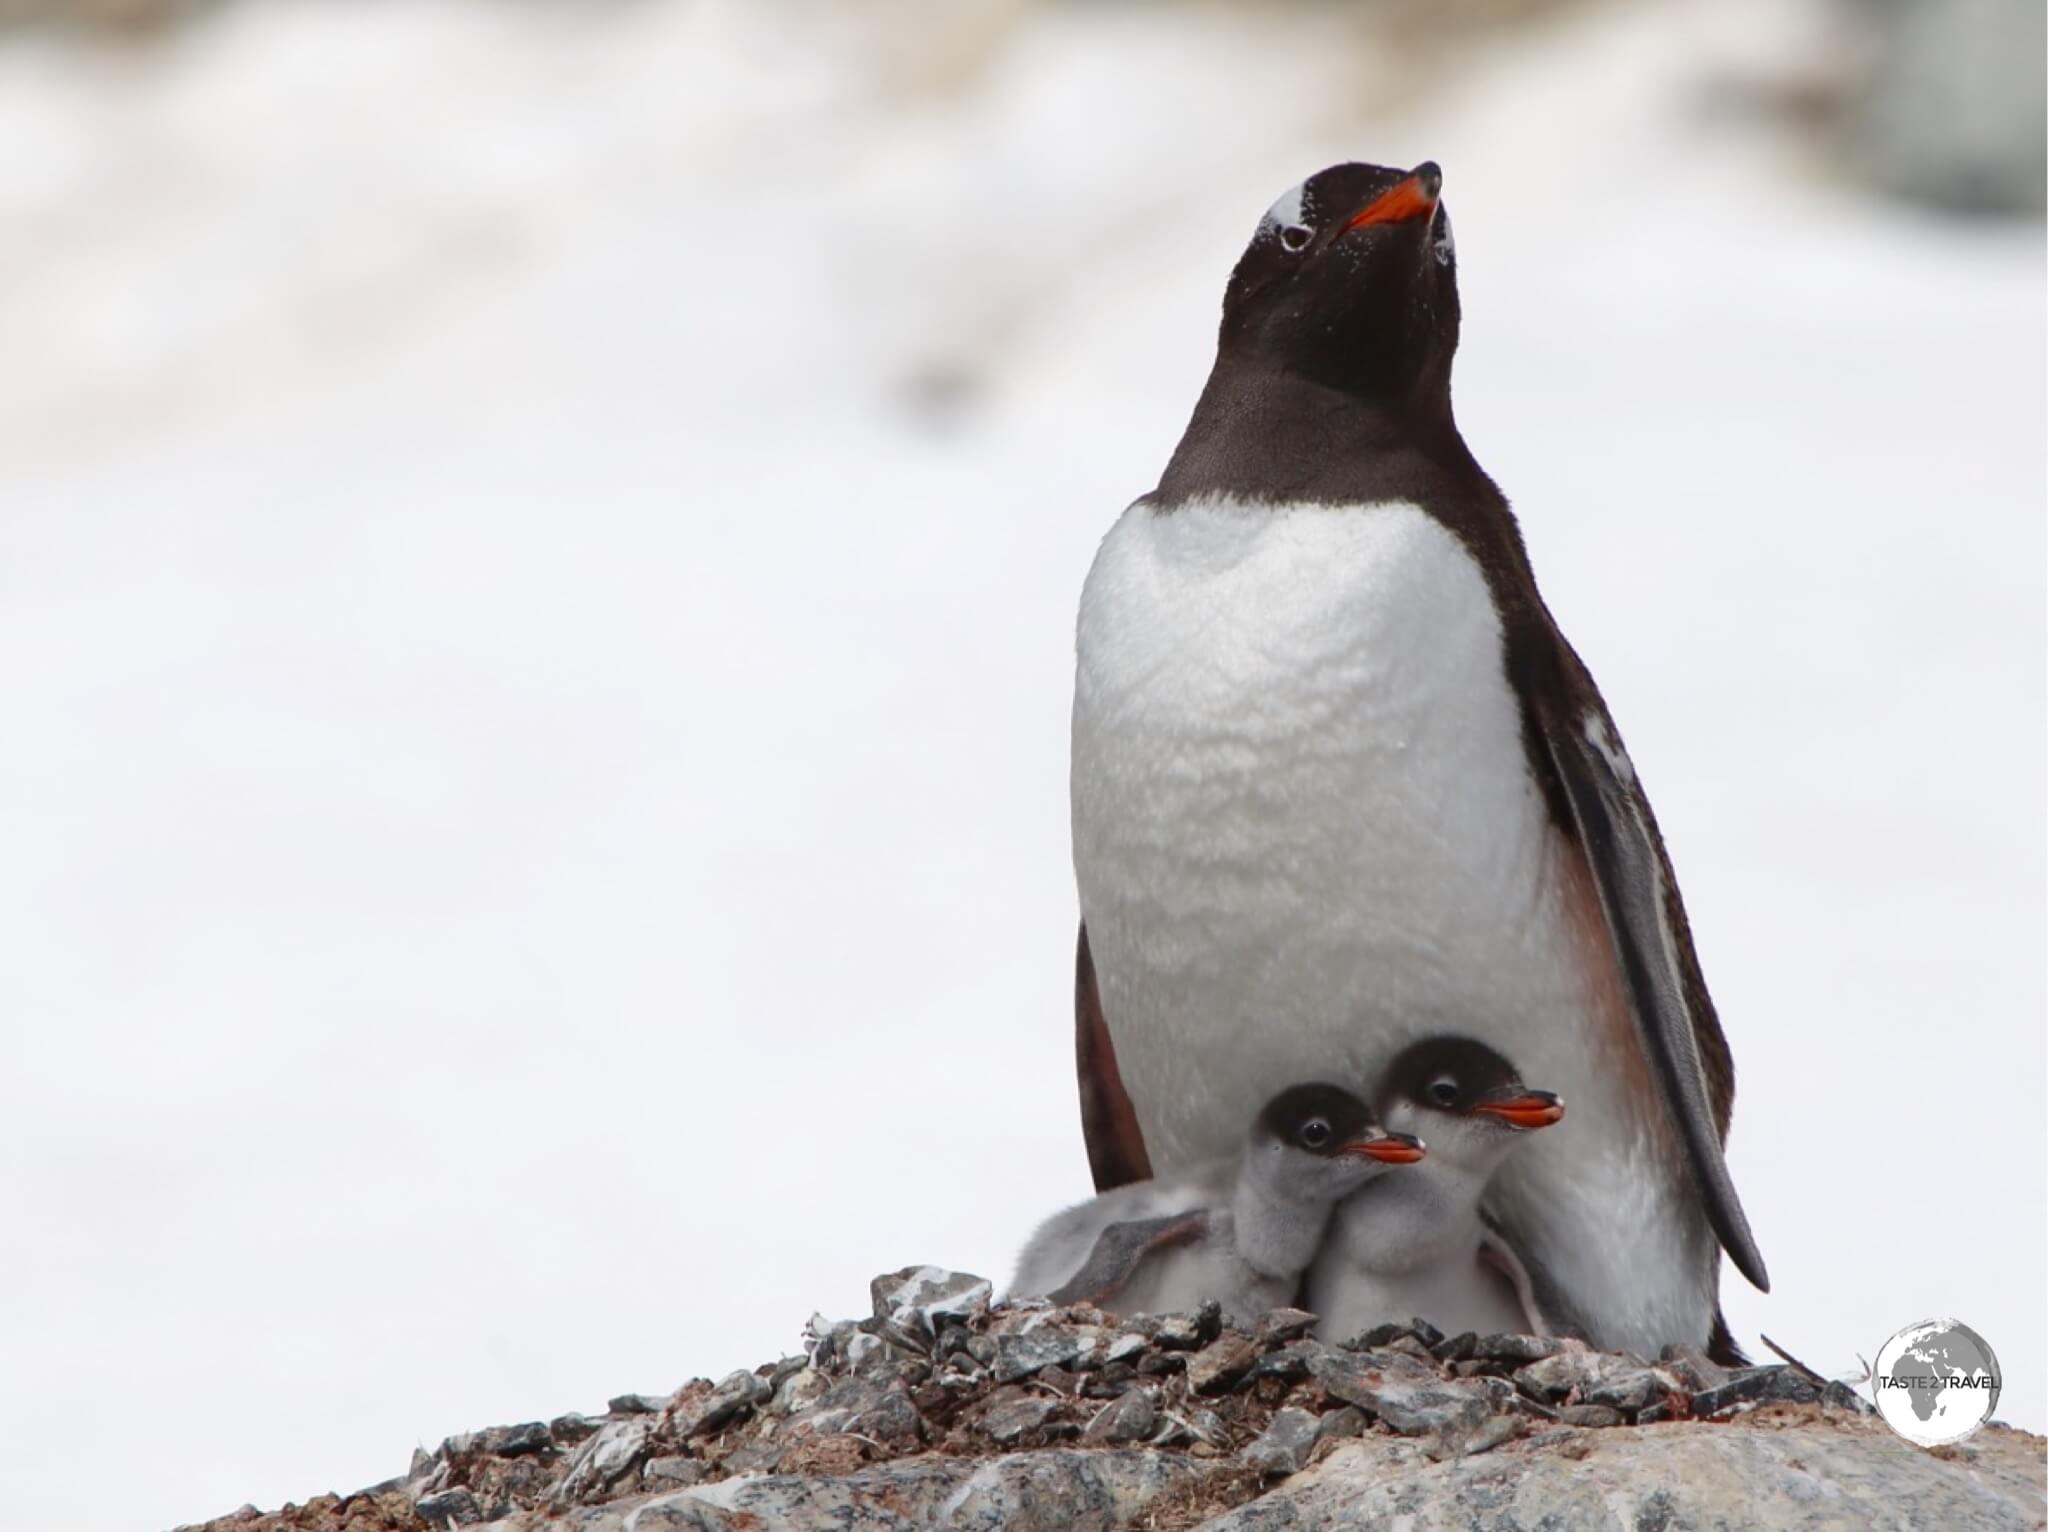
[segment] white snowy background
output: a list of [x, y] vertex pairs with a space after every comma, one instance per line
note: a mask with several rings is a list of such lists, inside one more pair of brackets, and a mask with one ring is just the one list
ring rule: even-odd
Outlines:
[[1550, 602], [1602, 682], [1663, 820], [1741, 1073], [1732, 1163], [1777, 1283], [1768, 1298], [1727, 1276], [1732, 1323], [1841, 1372], [1907, 1322], [1954, 1313], [1999, 1349], [2008, 1420], [2044, 1427], [2044, 280], [2040, 225], [1975, 223], [1868, 199], [1757, 100], [1832, 46], [1826, 14], [1766, 5], [1597, 8], [1393, 43], [1344, 7], [980, 4], [950, 10], [759, 1], [572, 7], [294, 2], [226, 9], [135, 47], [20, 32], [0, 42], [0, 1507], [23, 1529], [154, 1528], [379, 1480], [449, 1432], [583, 1408], [787, 1353], [806, 1314], [862, 1312], [870, 1274], [925, 1260], [1001, 1276], [1032, 1222], [1087, 1188], [1072, 1089], [1066, 743], [1072, 608], [1096, 539], [1162, 466], [1207, 368], [1221, 282], [1263, 207], [1304, 174], [1338, 158], [1443, 162], [1467, 305], [1456, 397], [1467, 438], [1516, 502]]

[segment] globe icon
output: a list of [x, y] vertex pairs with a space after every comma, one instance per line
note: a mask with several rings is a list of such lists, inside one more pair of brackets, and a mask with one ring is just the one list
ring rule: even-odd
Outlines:
[[1962, 1440], [1989, 1419], [1996, 1407], [2002, 1379], [1990, 1346], [1973, 1330], [1954, 1319], [1930, 1319], [1900, 1330], [1881, 1347], [1872, 1370], [1873, 1397], [1880, 1414], [1900, 1435], [1921, 1447], [1935, 1447]]

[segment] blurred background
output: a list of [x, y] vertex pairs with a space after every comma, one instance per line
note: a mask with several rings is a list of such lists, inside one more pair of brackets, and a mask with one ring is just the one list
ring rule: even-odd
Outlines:
[[2044, 545], [2043, 14], [2037, 0], [1220, 4], [1119, 0], [242, 3], [0, 0], [0, 1520], [45, 1530], [156, 1527], [382, 1480], [446, 1434], [659, 1391], [795, 1349], [806, 1315], [862, 1313], [871, 1274], [926, 1260], [1002, 1277], [1033, 1222], [1088, 1190], [1071, 1078], [1072, 894], [1064, 783], [1073, 606], [1096, 539], [1163, 466], [1207, 369], [1223, 279], [1266, 205], [1327, 162], [1443, 163], [1466, 297], [1459, 418], [1518, 509], [1551, 606], [1600, 679], [1663, 821], [1741, 1074], [1731, 1158], [1777, 1284], [1768, 1299], [1727, 1276], [1731, 1321], [1839, 1374], [1909, 1321], [1954, 1314], [1999, 1350], [2007, 1420], [2048, 1426], [2044, 1158]]

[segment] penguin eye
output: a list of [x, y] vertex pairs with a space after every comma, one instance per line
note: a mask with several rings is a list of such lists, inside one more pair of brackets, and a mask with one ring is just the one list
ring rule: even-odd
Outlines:
[[1460, 1096], [1459, 1086], [1455, 1078], [1446, 1075], [1437, 1077], [1428, 1087], [1430, 1096], [1438, 1106], [1447, 1108], [1456, 1106]]
[[1279, 238], [1284, 248], [1291, 252], [1298, 252], [1307, 246], [1313, 237], [1313, 231], [1306, 226], [1299, 224], [1289, 224], [1280, 229]]
[[1298, 1135], [1301, 1145], [1311, 1150], [1318, 1150], [1327, 1145], [1332, 1135], [1331, 1125], [1325, 1119], [1315, 1118], [1307, 1121], [1301, 1127]]

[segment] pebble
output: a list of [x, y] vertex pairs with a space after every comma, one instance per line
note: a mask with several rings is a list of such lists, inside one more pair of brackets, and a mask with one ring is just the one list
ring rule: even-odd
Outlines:
[[1205, 1301], [1194, 1315], [1183, 1314], [1163, 1316], [1157, 1322], [1151, 1337], [1155, 1345], [1169, 1350], [1194, 1350], [1207, 1345], [1221, 1333], [1221, 1307], [1214, 1299]]
[[680, 1487], [695, 1485], [703, 1479], [704, 1465], [696, 1459], [680, 1455], [669, 1455], [650, 1460], [643, 1469], [643, 1476], [651, 1482]]
[[1058, 1401], [1038, 1396], [1020, 1396], [1008, 1400], [989, 1411], [981, 1420], [981, 1430], [994, 1441], [1003, 1445], [1014, 1445], [1038, 1431], [1058, 1409]]
[[1258, 1320], [1254, 1333], [1254, 1341], [1264, 1350], [1306, 1337], [1311, 1333], [1318, 1318], [1308, 1311], [1294, 1308], [1282, 1308], [1269, 1311]]
[[1429, 1348], [1431, 1353], [1438, 1361], [1455, 1363], [1469, 1359], [1474, 1356], [1478, 1339], [1476, 1333], [1468, 1331], [1444, 1340]]
[[500, 1457], [513, 1457], [545, 1450], [553, 1446], [553, 1440], [547, 1423], [536, 1421], [515, 1425], [491, 1428], [476, 1434], [473, 1443], [477, 1450]]
[[468, 1489], [456, 1488], [423, 1497], [415, 1503], [414, 1510], [421, 1519], [437, 1527], [449, 1527], [482, 1520], [481, 1510], [475, 1497]]
[[1152, 1391], [1143, 1387], [1133, 1387], [1100, 1409], [1083, 1431], [1082, 1442], [1089, 1446], [1114, 1445], [1147, 1440], [1157, 1428], [1158, 1414]]
[[667, 1406], [668, 1399], [642, 1394], [625, 1394], [609, 1399], [607, 1406], [608, 1413], [615, 1415], [633, 1415], [659, 1412]]
[[996, 1338], [993, 1359], [993, 1377], [998, 1384], [1014, 1382], [1033, 1375], [1048, 1367], [1074, 1362], [1093, 1346], [1093, 1341], [1072, 1330], [1047, 1328], [1028, 1332], [1002, 1335]]
[[1199, 1395], [1212, 1395], [1226, 1392], [1244, 1377], [1261, 1358], [1254, 1344], [1232, 1331], [1220, 1336], [1187, 1363], [1187, 1375], [1190, 1388]]
[[1564, 1342], [1555, 1338], [1516, 1334], [1498, 1333], [1477, 1338], [1472, 1355], [1476, 1359], [1522, 1366], [1555, 1355], [1565, 1349]]
[[1619, 1410], [1601, 1404], [1575, 1404], [1561, 1407], [1558, 1411], [1558, 1417], [1564, 1424], [1572, 1426], [1605, 1428], [1623, 1424], [1623, 1416]]
[[768, 1381], [748, 1371], [736, 1371], [725, 1378], [710, 1393], [694, 1405], [679, 1408], [675, 1414], [674, 1427], [679, 1436], [686, 1438], [715, 1430], [767, 1399], [769, 1392]]
[[1610, 1377], [1586, 1389], [1582, 1396], [1582, 1402], [1589, 1405], [1604, 1405], [1627, 1414], [1634, 1414], [1669, 1392], [1677, 1391], [1680, 1386], [1675, 1378], [1650, 1369], [1643, 1369]]
[[1353, 1438], [1363, 1434], [1368, 1424], [1368, 1419], [1364, 1412], [1355, 1405], [1345, 1404], [1320, 1416], [1318, 1426], [1318, 1440], [1337, 1438]]
[[1309, 1456], [1320, 1437], [1320, 1420], [1311, 1411], [1287, 1406], [1276, 1412], [1265, 1431], [1243, 1450], [1242, 1456], [1250, 1465], [1266, 1475], [1283, 1475], [1295, 1473], [1307, 1464]]
[[992, 1285], [987, 1279], [928, 1266], [910, 1267], [872, 1279], [869, 1289], [874, 1319], [922, 1349], [929, 1346], [937, 1331], [948, 1324], [960, 1324], [986, 1309], [992, 1297]]

